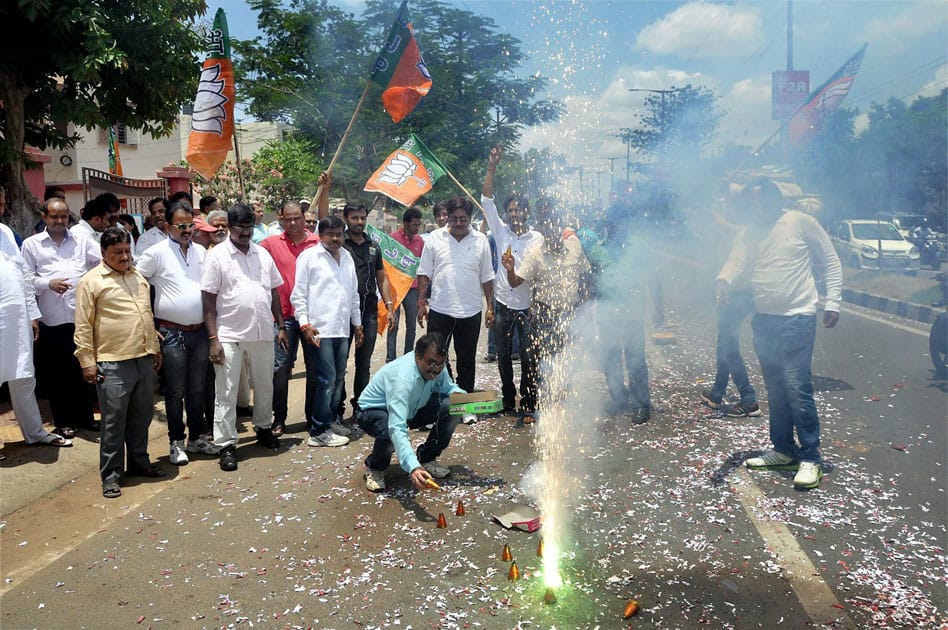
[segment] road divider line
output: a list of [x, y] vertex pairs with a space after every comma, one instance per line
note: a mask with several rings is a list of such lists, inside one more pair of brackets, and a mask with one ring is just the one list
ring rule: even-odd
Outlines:
[[754, 514], [754, 507], [764, 499], [763, 493], [743, 467], [735, 471], [740, 481], [733, 485], [743, 508], [768, 547], [777, 555], [777, 561], [784, 569], [787, 580], [810, 619], [816, 624], [836, 623], [834, 627], [855, 628], [855, 624], [851, 621], [832, 590], [820, 576], [815, 567], [787, 526], [779, 521], [759, 519]]

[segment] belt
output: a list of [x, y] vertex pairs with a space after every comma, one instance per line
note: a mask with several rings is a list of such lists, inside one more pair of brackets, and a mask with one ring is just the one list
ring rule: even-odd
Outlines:
[[157, 326], [162, 326], [186, 332], [195, 332], [200, 330], [204, 327], [203, 323], [191, 325], [184, 325], [157, 318], [156, 317], [155, 322]]

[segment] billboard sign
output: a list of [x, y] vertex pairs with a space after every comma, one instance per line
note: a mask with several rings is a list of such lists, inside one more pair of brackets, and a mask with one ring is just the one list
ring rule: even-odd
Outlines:
[[805, 103], [809, 93], [809, 71], [775, 71], [772, 75], [772, 120], [784, 120], [791, 116], [799, 107]]

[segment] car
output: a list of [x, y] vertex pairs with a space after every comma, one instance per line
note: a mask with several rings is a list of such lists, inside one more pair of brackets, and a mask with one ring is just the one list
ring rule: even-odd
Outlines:
[[874, 219], [852, 219], [838, 222], [831, 230], [830, 235], [841, 261], [857, 269], [875, 269], [901, 271], [914, 275], [918, 272], [920, 264], [920, 252], [917, 247], [905, 239], [893, 223]]

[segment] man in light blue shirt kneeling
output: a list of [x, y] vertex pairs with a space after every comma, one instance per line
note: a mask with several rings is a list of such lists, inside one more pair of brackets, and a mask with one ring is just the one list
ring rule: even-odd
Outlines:
[[[447, 446], [461, 417], [449, 413], [448, 396], [455, 392], [465, 393], [451, 379], [445, 367], [446, 354], [444, 337], [437, 333], [428, 333], [417, 340], [414, 353], [405, 355], [387, 364], [375, 374], [359, 398], [358, 424], [368, 434], [375, 438], [373, 450], [366, 460], [365, 482], [368, 490], [378, 492], [385, 489], [384, 472], [390, 464], [392, 452], [397, 453], [400, 466], [409, 474], [414, 485], [419, 489], [426, 487], [433, 478], [445, 478], [451, 473], [450, 469], [437, 463], [437, 459]], [[425, 442], [414, 451], [408, 432], [410, 428], [419, 428], [432, 425]]]

